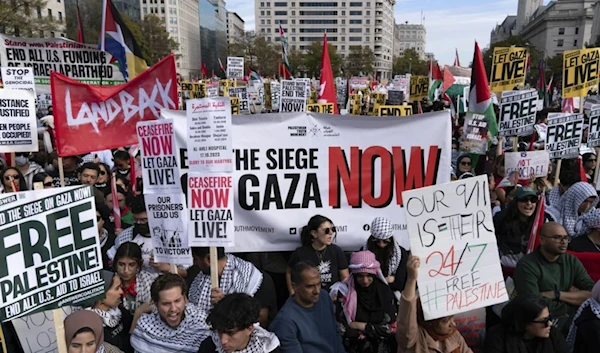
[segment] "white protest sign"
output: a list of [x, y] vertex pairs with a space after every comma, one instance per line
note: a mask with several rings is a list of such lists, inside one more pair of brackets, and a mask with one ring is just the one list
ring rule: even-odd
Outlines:
[[189, 246], [191, 247], [195, 246], [202, 247], [213, 246], [218, 247], [235, 245], [234, 236], [234, 222], [233, 218], [234, 208], [234, 204], [233, 173], [204, 173], [190, 172], [188, 175], [188, 203], [190, 211], [190, 222], [188, 222]]
[[33, 92], [24, 90], [18, 90], [0, 89], [0, 152], [38, 152], [38, 143], [37, 128], [35, 106], [35, 97]]
[[191, 170], [206, 172], [231, 172], [233, 168], [232, 137], [232, 119], [230, 97], [220, 97], [218, 98], [209, 98], [188, 100], [187, 112], [188, 136], [187, 142], [189, 165]]
[[[58, 353], [58, 349], [56, 343], [56, 338], [54, 320], [52, 311], [46, 311], [24, 316], [11, 321], [14, 327], [24, 352], [25, 353]], [[64, 318], [74, 311], [72, 307], [67, 306], [60, 309], [63, 317]]]
[[4, 194], [0, 200], [3, 207], [0, 211], [0, 233], [2, 237], [0, 244], [0, 318], [3, 322], [44, 310], [48, 310], [71, 304], [76, 305], [89, 301], [98, 300], [104, 296], [104, 282], [101, 276], [102, 260], [97, 227], [94, 198], [91, 186], [79, 186], [23, 192], [12, 194]]
[[144, 194], [159, 192], [167, 193], [172, 192], [174, 193], [181, 192], [181, 184], [179, 170], [176, 159], [177, 150], [172, 121], [156, 120], [152, 121], [143, 121], [137, 123], [137, 132], [141, 154], [142, 173], [144, 188]]
[[279, 110], [280, 96], [280, 83], [276, 82], [271, 82], [271, 88], [272, 110]]
[[229, 97], [235, 97], [239, 98], [240, 104], [240, 112], [243, 113], [248, 114], [249, 112], [249, 99], [248, 88], [246, 87], [229, 87], [228, 90]]
[[579, 149], [582, 139], [584, 119], [584, 114], [560, 113], [549, 113], [548, 118], [546, 144], [546, 149], [550, 154], [550, 159], [561, 159], [576, 158], [579, 154]]
[[244, 79], [244, 57], [227, 57], [227, 70], [226, 74], [228, 79]]
[[213, 86], [207, 86], [206, 89], [206, 97], [210, 98], [219, 96], [219, 86], [217, 85]]
[[144, 198], [146, 206], [151, 235], [153, 240], [154, 250], [154, 261], [161, 263], [167, 263], [181, 265], [192, 265], [192, 259], [191, 250], [188, 245], [187, 225], [188, 221], [188, 215], [184, 195], [180, 192], [167, 194], [145, 194]]
[[600, 146], [600, 105], [595, 104], [590, 108], [589, 119], [589, 123], [588, 138], [587, 143], [588, 147], [596, 147]]
[[500, 303], [508, 300], [500, 264], [490, 203], [488, 177], [484, 175], [444, 184], [402, 192], [405, 203], [405, 213], [412, 254], [421, 258], [418, 280], [419, 293], [426, 321]]
[[31, 91], [35, 94], [35, 85], [33, 71], [32, 67], [2, 67], [1, 69], [2, 81], [5, 89], [26, 90]]
[[510, 175], [515, 172], [519, 172], [519, 180], [528, 180], [534, 177], [546, 177], [548, 174], [548, 168], [550, 161], [548, 151], [543, 150], [543, 151], [505, 152], [505, 171], [506, 175]]
[[537, 98], [537, 93], [535, 89], [521, 91], [503, 91], [502, 94], [500, 111], [499, 136], [524, 136], [531, 135], [535, 129], [533, 127], [536, 120]]
[[280, 112], [302, 112], [306, 110], [306, 104], [309, 94], [307, 94], [307, 90], [309, 90], [309, 82], [296, 80], [295, 81], [289, 80], [282, 80], [280, 85], [281, 89], [280, 98]]

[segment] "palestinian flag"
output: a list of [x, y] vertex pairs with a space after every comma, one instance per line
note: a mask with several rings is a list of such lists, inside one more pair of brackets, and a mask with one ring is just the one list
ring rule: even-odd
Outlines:
[[484, 115], [488, 123], [488, 130], [494, 141], [498, 133], [498, 127], [492, 102], [492, 94], [491, 94], [486, 71], [484, 65], [483, 58], [477, 42], [475, 42], [475, 50], [473, 60], [473, 65], [470, 86], [469, 102], [468, 111], [471, 112]]
[[452, 97], [463, 95], [464, 88], [471, 84], [472, 69], [460, 67], [446, 65], [444, 69], [443, 78], [442, 91]]
[[218, 58], [218, 61], [219, 67], [222, 72], [222, 73], [226, 75], [226, 71], [222, 63], [220, 58]]
[[434, 63], [431, 59], [429, 70], [429, 90], [428, 94], [430, 102], [434, 102], [437, 98], [436, 91], [439, 89], [443, 82], [443, 76], [438, 63], [436, 62], [434, 68]]
[[249, 67], [248, 70], [248, 76], [250, 81], [255, 81], [264, 82], [262, 77], [257, 72], [253, 70]]

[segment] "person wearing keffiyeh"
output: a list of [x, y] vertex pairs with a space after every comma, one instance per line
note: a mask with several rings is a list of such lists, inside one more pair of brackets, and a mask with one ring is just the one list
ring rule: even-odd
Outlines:
[[569, 243], [569, 250], [577, 252], [581, 252], [600, 253], [600, 209], [594, 209], [579, 218], [575, 226], [576, 237]]
[[576, 237], [575, 226], [579, 217], [595, 207], [598, 203], [598, 196], [594, 187], [590, 184], [586, 182], [577, 182], [567, 190], [557, 203], [546, 209], [546, 215], [548, 220], [556, 222], [564, 226], [570, 238]]
[[600, 281], [597, 281], [592, 290], [592, 297], [585, 301], [579, 308], [575, 315], [567, 337], [567, 343], [572, 353], [586, 353], [591, 351], [592, 347], [600, 348]]
[[148, 313], [143, 314], [138, 320], [131, 337], [131, 343], [136, 353], [197, 353], [201, 344], [210, 334], [209, 328], [206, 323], [206, 312], [187, 301], [186, 292], [186, 283], [179, 275], [167, 273], [160, 276], [153, 282], [151, 292], [152, 300], [156, 307]]
[[382, 272], [393, 291], [402, 291], [406, 281], [406, 263], [408, 256], [408, 251], [399, 245], [392, 235], [394, 231], [392, 222], [388, 219], [384, 217], [376, 217], [372, 222], [370, 228], [371, 234], [366, 243], [361, 250], [368, 250], [375, 254], [376, 259], [381, 265]]
[[150, 302], [150, 290], [152, 283], [158, 276], [158, 274], [149, 273], [142, 269], [142, 251], [138, 244], [131, 242], [126, 242], [120, 245], [115, 256], [113, 264], [115, 270], [119, 276], [121, 281], [121, 286], [123, 294], [123, 306], [133, 314], [141, 304]]

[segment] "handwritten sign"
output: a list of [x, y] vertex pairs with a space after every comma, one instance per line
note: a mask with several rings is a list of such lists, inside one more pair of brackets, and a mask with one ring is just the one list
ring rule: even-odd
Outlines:
[[515, 172], [518, 172], [519, 178], [521, 180], [528, 180], [533, 177], [546, 177], [548, 174], [548, 168], [550, 161], [548, 151], [542, 151], [514, 152], [509, 152], [505, 153], [505, 171], [506, 175], [510, 175]]
[[402, 192], [404, 201], [407, 226], [412, 253], [422, 259], [418, 280], [419, 293], [423, 307], [425, 320], [431, 320], [503, 302], [508, 300], [501, 268], [492, 217], [487, 176], [483, 175], [454, 182]]
[[177, 150], [172, 121], [158, 120], [152, 121], [143, 121], [137, 123], [137, 132], [141, 154], [143, 171], [142, 174], [144, 186], [144, 193], [161, 192], [181, 192], [181, 185], [179, 171], [176, 158], [176, 152]]
[[536, 116], [537, 102], [537, 93], [535, 89], [523, 91], [506, 91], [502, 92], [500, 112], [500, 117], [499, 136], [527, 136], [533, 133]]
[[551, 159], [559, 159], [576, 158], [579, 154], [579, 149], [582, 139], [584, 119], [584, 114], [556, 113], [550, 113], [548, 116], [546, 143], [546, 150], [549, 151]]
[[[24, 352], [25, 353], [58, 353], [56, 338], [54, 320], [52, 311], [45, 311], [11, 320]], [[60, 309], [64, 318], [74, 311], [72, 307], [67, 306]]]

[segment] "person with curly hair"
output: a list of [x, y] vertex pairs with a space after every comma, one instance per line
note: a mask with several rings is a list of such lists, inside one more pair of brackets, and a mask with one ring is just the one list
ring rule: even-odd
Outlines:
[[212, 309], [206, 320], [211, 329], [211, 336], [202, 343], [200, 347], [199, 353], [230, 353], [235, 352], [244, 353], [248, 352], [257, 353], [280, 353], [280, 342], [276, 335], [263, 328], [258, 325], [260, 306], [256, 299], [244, 293], [234, 293], [224, 296]]

